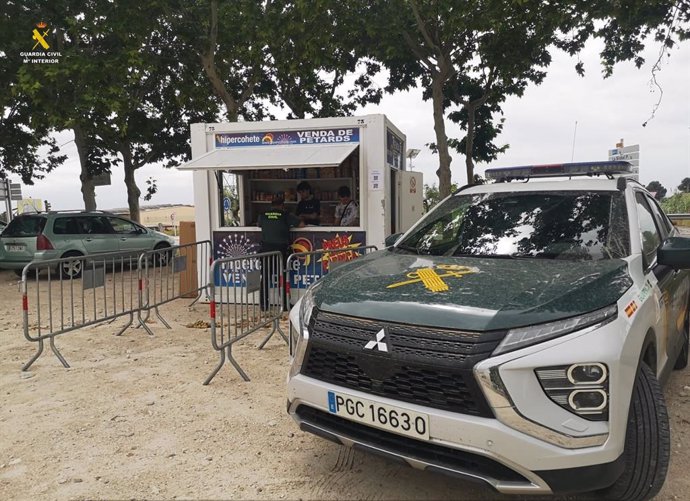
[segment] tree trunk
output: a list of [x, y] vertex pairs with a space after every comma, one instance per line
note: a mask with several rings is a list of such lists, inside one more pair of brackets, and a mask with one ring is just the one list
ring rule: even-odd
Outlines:
[[81, 169], [80, 173], [81, 189], [85, 210], [89, 211], [97, 209], [95, 190], [95, 186], [88, 168], [88, 148], [85, 135], [82, 129], [78, 124], [73, 127], [74, 139], [77, 149]]
[[137, 222], [140, 222], [140, 217], [139, 198], [141, 193], [138, 187], [137, 187], [134, 174], [136, 169], [132, 157], [131, 152], [127, 143], [123, 143], [120, 148], [120, 152], [123, 158], [125, 184], [127, 189], [127, 197], [130, 219]]
[[475, 133], [475, 119], [476, 105], [472, 103], [466, 105], [468, 115], [466, 139], [465, 144], [465, 159], [467, 179], [467, 184], [474, 184], [473, 146]]
[[450, 195], [451, 190], [451, 175], [450, 166], [452, 159], [449, 154], [448, 141], [445, 129], [444, 111], [443, 100], [444, 100], [443, 91], [444, 80], [442, 75], [438, 72], [434, 72], [432, 79], [432, 94], [434, 125], [437, 149], [439, 154], [439, 167], [436, 173], [439, 179], [439, 190], [440, 200]]

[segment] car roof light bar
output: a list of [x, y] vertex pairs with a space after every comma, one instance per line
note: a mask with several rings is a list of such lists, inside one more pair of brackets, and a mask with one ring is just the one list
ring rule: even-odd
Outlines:
[[487, 169], [485, 173], [485, 177], [499, 182], [521, 179], [525, 179], [541, 177], [578, 176], [582, 176], [605, 175], [610, 176], [614, 174], [632, 174], [632, 166], [629, 162], [623, 161], [600, 161], [598, 162], [587, 162], [523, 166], [500, 168]]

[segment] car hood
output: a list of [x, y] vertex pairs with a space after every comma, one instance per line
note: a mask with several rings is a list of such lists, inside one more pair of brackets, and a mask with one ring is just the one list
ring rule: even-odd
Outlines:
[[384, 250], [341, 266], [322, 278], [314, 293], [315, 304], [321, 310], [347, 315], [396, 322], [475, 331], [498, 330], [546, 322], [578, 315], [615, 303], [632, 284], [625, 260], [570, 261], [535, 259], [517, 259], [419, 256], [392, 250]]

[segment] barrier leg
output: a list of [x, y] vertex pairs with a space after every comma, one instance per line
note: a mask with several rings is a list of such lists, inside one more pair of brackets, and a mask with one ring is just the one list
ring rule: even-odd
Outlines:
[[215, 376], [223, 366], [225, 362], [225, 353], [224, 349], [219, 349], [220, 357], [219, 362], [216, 366], [211, 373], [206, 379], [203, 384], [204, 385], [208, 385]]
[[138, 324], [137, 328], [142, 327], [150, 336], [154, 335], [153, 331], [145, 324], [146, 320], [148, 320], [149, 316], [149, 312], [147, 309], [147, 313], [146, 318], [142, 318], [141, 316], [141, 312], [140, 310], [137, 312]]
[[158, 307], [155, 307], [154, 310], [157, 317], [161, 322], [167, 329], [173, 329], [161, 315], [158, 309]]
[[54, 336], [50, 336], [50, 345], [51, 349], [56, 356], [60, 361], [65, 368], [70, 368], [69, 364], [67, 362], [59, 351], [55, 345], [54, 338]]
[[290, 346], [290, 343], [287, 336], [282, 330], [279, 323], [279, 319], [273, 320], [272, 330], [262, 342], [257, 349], [262, 349], [272, 337], [274, 333], [278, 332], [287, 345]]
[[133, 322], [133, 313], [130, 313], [129, 317], [129, 321], [125, 324], [125, 326], [120, 329], [116, 334], [115, 332], [115, 336], [121, 336], [127, 329], [127, 328], [131, 326]]
[[23, 371], [27, 371], [35, 361], [39, 358], [43, 351], [44, 347], [43, 339], [38, 340], [38, 347], [37, 351], [31, 359], [25, 364], [24, 365], [21, 370]]
[[250, 378], [248, 376], [242, 369], [232, 355], [231, 348], [231, 344], [227, 346], [227, 357], [230, 362], [235, 368], [241, 376], [246, 382], [250, 381]]

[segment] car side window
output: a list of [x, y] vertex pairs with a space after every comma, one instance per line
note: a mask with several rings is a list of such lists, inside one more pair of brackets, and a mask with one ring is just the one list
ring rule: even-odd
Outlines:
[[82, 233], [82, 229], [78, 223], [77, 218], [71, 217], [56, 218], [53, 224], [53, 233], [57, 235], [65, 234], [74, 235]]
[[123, 219], [113, 217], [109, 217], [108, 220], [114, 231], [118, 234], [133, 234], [138, 233], [137, 227], [132, 223]]
[[113, 234], [112, 230], [105, 219], [101, 217], [79, 217], [81, 218], [76, 218], [81, 229], [81, 233], [86, 234], [94, 235], [99, 234]]
[[661, 243], [661, 237], [655, 222], [654, 217], [644, 194], [637, 192], [635, 193], [639, 227], [641, 240], [642, 252], [645, 259], [645, 267], [650, 265], [656, 260], [656, 252]]
[[674, 228], [673, 224], [671, 222], [660, 207], [656, 200], [650, 197], [647, 197], [647, 200], [650, 206], [660, 228], [663, 228], [662, 233], [664, 233], [664, 238], [671, 234]]

